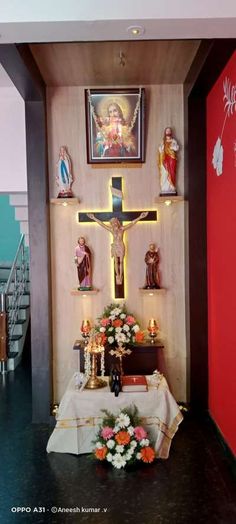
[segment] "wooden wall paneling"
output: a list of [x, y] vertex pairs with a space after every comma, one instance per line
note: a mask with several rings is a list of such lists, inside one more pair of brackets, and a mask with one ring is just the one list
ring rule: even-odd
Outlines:
[[[53, 340], [55, 401], [59, 401], [73, 372], [76, 368], [77, 361], [73, 351], [74, 341], [80, 337], [80, 327], [82, 319], [87, 317], [93, 322], [102, 312], [104, 307], [113, 301], [112, 267], [110, 253], [111, 235], [96, 224], [78, 223], [77, 217], [78, 211], [97, 210], [111, 210], [111, 195], [109, 189], [112, 176], [123, 176], [124, 208], [129, 210], [158, 209], [158, 221], [154, 223], [141, 223], [126, 232], [126, 302], [128, 309], [134, 313], [145, 329], [150, 315], [160, 319], [161, 328], [166, 344], [164, 354], [172, 389], [177, 398], [181, 400], [186, 400], [186, 352], [184, 307], [184, 245], [183, 240], [184, 202], [174, 204], [168, 208], [162, 204], [155, 204], [155, 198], [159, 193], [159, 177], [157, 169], [157, 147], [161, 141], [164, 129], [167, 125], [171, 125], [181, 146], [179, 157], [178, 176], [178, 192], [182, 195], [184, 190], [183, 109], [183, 90], [181, 85], [167, 86], [146, 86], [147, 104], [148, 110], [146, 136], [146, 163], [136, 168], [120, 167], [93, 169], [86, 160], [84, 87], [47, 88], [47, 97], [50, 185], [51, 197], [56, 196], [55, 171], [59, 148], [63, 144], [67, 145], [72, 159], [75, 178], [73, 189], [75, 196], [79, 198], [78, 206], [59, 206], [51, 205], [51, 235], [53, 314]], [[79, 234], [84, 236], [93, 253], [93, 284], [99, 291], [96, 295], [85, 298], [71, 295], [70, 291], [77, 286], [77, 274], [74, 262], [74, 252]], [[162, 283], [168, 289], [165, 295], [152, 299], [141, 294], [139, 288], [144, 285], [145, 269], [144, 257], [150, 242], [154, 242], [160, 247]]]
[[[31, 44], [31, 49], [43, 77], [48, 86], [96, 86], [100, 85], [107, 86], [147, 85], [160, 84], [178, 84], [183, 83], [199, 46], [199, 40], [183, 40], [175, 41], [165, 40], [146, 41], [98, 42]], [[124, 64], [120, 64], [120, 53], [122, 53]]]

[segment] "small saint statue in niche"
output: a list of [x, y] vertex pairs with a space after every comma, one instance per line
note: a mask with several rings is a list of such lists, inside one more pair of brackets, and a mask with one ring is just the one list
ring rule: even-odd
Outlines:
[[177, 157], [177, 151], [179, 150], [179, 146], [175, 138], [174, 139], [171, 127], [166, 127], [164, 132], [164, 136], [161, 144], [158, 149], [158, 165], [160, 177], [160, 196], [169, 195], [177, 195], [176, 186], [176, 179]]
[[146, 271], [146, 278], [145, 285], [144, 289], [160, 289], [160, 282], [158, 266], [159, 262], [159, 258], [158, 249], [156, 248], [154, 243], [150, 243], [149, 248], [145, 255]]
[[96, 222], [105, 229], [111, 233], [113, 237], [113, 241], [111, 245], [111, 257], [114, 258], [114, 265], [117, 285], [122, 285], [123, 277], [123, 265], [125, 253], [125, 245], [123, 240], [124, 232], [132, 227], [140, 220], [148, 215], [148, 212], [142, 212], [137, 218], [133, 220], [128, 224], [124, 226], [120, 223], [119, 219], [115, 217], [111, 218], [109, 225], [101, 221], [92, 213], [87, 214], [88, 217]]
[[61, 146], [59, 152], [59, 158], [57, 164], [57, 169], [56, 182], [59, 188], [59, 192], [57, 198], [69, 198], [73, 197], [72, 189], [71, 188], [73, 181], [71, 162], [71, 160], [67, 150], [67, 146]]
[[85, 243], [85, 239], [82, 235], [78, 240], [78, 245], [76, 246], [74, 259], [77, 266], [79, 285], [78, 290], [92, 290], [92, 277], [91, 256], [91, 252], [89, 248]]

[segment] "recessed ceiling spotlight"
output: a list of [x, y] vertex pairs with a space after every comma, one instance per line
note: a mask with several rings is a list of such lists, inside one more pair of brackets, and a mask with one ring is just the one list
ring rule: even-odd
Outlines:
[[143, 35], [145, 31], [145, 29], [141, 26], [130, 26], [127, 28], [127, 32], [133, 37], [139, 37]]

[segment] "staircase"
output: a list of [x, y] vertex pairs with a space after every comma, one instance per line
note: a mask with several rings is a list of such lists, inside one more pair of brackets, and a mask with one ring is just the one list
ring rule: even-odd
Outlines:
[[19, 221], [20, 226], [20, 230], [21, 234], [24, 234], [24, 238], [25, 246], [29, 246], [29, 237], [28, 214], [28, 197], [27, 193], [11, 193], [9, 199], [10, 205], [14, 207], [15, 209], [15, 220]]
[[1, 300], [0, 305], [1, 317], [6, 317], [6, 349], [4, 357], [4, 348], [0, 348], [0, 356], [2, 371], [13, 371], [17, 366], [21, 360], [30, 316], [30, 298], [29, 275], [29, 269], [28, 264], [25, 258], [24, 247], [24, 234], [21, 239], [13, 265], [5, 263], [0, 264], [0, 294]]

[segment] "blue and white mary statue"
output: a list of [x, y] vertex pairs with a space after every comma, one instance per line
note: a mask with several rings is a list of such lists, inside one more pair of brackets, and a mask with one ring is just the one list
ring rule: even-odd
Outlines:
[[57, 164], [57, 170], [56, 181], [59, 188], [59, 192], [57, 198], [64, 198], [73, 197], [72, 189], [71, 188], [73, 181], [72, 171], [71, 166], [71, 160], [69, 155], [67, 151], [67, 146], [61, 146], [59, 152], [59, 158]]

